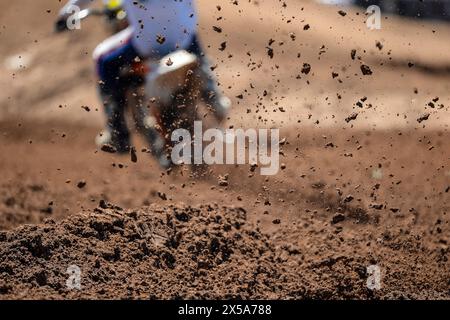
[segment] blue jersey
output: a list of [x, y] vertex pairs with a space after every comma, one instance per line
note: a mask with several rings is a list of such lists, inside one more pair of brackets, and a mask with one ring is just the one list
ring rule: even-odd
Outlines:
[[[122, 7], [126, 11], [129, 23], [133, 33], [132, 43], [141, 55], [146, 56], [159, 51], [169, 51], [178, 48], [184, 48], [188, 46], [193, 36], [197, 30], [198, 17], [195, 9], [194, 0], [122, 0]], [[74, 5], [82, 8], [92, 3], [92, 0], [70, 0], [60, 13], [65, 14], [70, 7]]]

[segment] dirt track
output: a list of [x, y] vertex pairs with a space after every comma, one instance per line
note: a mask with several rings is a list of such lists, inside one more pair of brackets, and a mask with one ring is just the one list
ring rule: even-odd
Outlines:
[[[244, 99], [234, 98], [235, 108], [227, 124], [237, 127], [279, 126], [286, 141], [281, 159], [286, 168], [272, 178], [251, 175], [250, 166], [213, 168], [208, 178], [193, 181], [186, 172], [168, 175], [160, 171], [147, 154], [139, 153], [137, 164], [127, 158], [97, 152], [92, 139], [101, 127], [101, 115], [95, 94], [91, 62], [87, 54], [104, 35], [92, 21], [75, 34], [57, 38], [50, 33], [52, 18], [59, 2], [48, 0], [37, 3], [33, 14], [23, 9], [24, 0], [2, 5], [0, 41], [10, 44], [0, 49], [2, 60], [19, 53], [29, 57], [29, 66], [13, 72], [3, 65], [0, 100], [1, 133], [0, 230], [0, 282], [0, 298], [232, 298], [450, 298], [449, 227], [450, 171], [449, 106], [448, 39], [450, 26], [387, 18], [385, 28], [378, 33], [365, 30], [361, 15], [348, 8], [344, 18], [335, 9], [308, 2], [287, 1], [289, 12], [276, 1], [258, 5], [224, 3], [219, 13], [214, 2], [202, 1], [202, 37], [218, 67], [216, 71], [224, 91], [232, 97], [243, 94]], [[65, 285], [69, 265], [78, 265], [82, 271], [82, 291], [68, 290]], [[382, 290], [372, 291], [366, 288], [367, 266], [378, 265], [382, 271]], [[360, 63], [369, 64], [374, 73], [371, 77], [361, 75]], [[219, 175], [230, 174], [228, 187], [218, 186]], [[135, 227], [150, 226], [152, 236], [142, 236]], [[270, 60], [266, 47], [272, 37], [275, 56]], [[301, 73], [302, 65], [309, 62], [313, 69], [309, 76]], [[224, 34], [213, 33], [212, 25], [223, 25]], [[362, 61], [350, 59], [351, 49], [356, 49]], [[358, 112], [357, 119], [348, 123], [344, 120], [353, 112]], [[216, 50], [223, 41], [228, 43], [226, 53]], [[426, 121], [415, 120], [425, 113], [431, 114]], [[17, 14], [29, 24], [18, 24]], [[365, 96], [362, 108], [354, 104]], [[8, 30], [18, 28], [14, 37]], [[89, 105], [91, 113], [80, 107]], [[383, 43], [381, 51], [374, 43]], [[125, 209], [105, 205], [103, 201]]]

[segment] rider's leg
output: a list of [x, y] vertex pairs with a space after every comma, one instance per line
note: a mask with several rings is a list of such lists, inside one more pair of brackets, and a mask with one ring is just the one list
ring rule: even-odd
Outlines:
[[163, 168], [167, 169], [171, 166], [171, 162], [169, 161], [165, 152], [165, 141], [163, 137], [160, 132], [156, 128], [157, 124], [155, 118], [151, 114], [150, 110], [146, 102], [147, 99], [144, 94], [139, 95], [137, 105], [134, 114], [134, 119], [136, 126], [136, 130], [145, 138], [149, 145], [152, 155], [157, 159], [159, 163]]
[[219, 90], [217, 86], [216, 81], [211, 69], [211, 65], [209, 62], [198, 38], [197, 35], [194, 35], [192, 41], [191, 45], [188, 47], [187, 51], [194, 54], [198, 56], [200, 60], [200, 64], [205, 80], [205, 84], [202, 91], [202, 97], [206, 104], [210, 106], [213, 110], [216, 117], [219, 121], [223, 121], [227, 116], [231, 107], [231, 103], [230, 99], [223, 95]]
[[125, 153], [129, 151], [130, 145], [130, 137], [126, 122], [124, 110], [125, 102], [120, 98], [105, 92], [100, 88], [100, 95], [104, 106], [104, 110], [106, 117], [106, 130], [99, 134], [96, 141], [99, 146], [110, 145], [119, 153]]
[[126, 101], [126, 92], [127, 88], [120, 81], [120, 72], [123, 67], [132, 63], [135, 58], [139, 56], [131, 43], [132, 30], [127, 29], [106, 40], [98, 46], [94, 52], [94, 58], [96, 62], [99, 79], [99, 92], [103, 104], [106, 117], [106, 131], [97, 140], [99, 145], [110, 144], [120, 153], [126, 152], [130, 149], [129, 132], [126, 123], [125, 115]]
[[[107, 120], [107, 133], [98, 141], [100, 145], [107, 144], [111, 144], [119, 152], [127, 152], [130, 148], [130, 142], [129, 131], [126, 124], [125, 111], [127, 103], [126, 98], [126, 94], [130, 84], [121, 82], [120, 72], [124, 66], [131, 66], [137, 59], [144, 60], [134, 47], [131, 40], [133, 33], [131, 29], [126, 29], [99, 45], [94, 54], [100, 79], [99, 86], [99, 90], [104, 103]], [[136, 128], [140, 134], [142, 134], [147, 141], [151, 149], [152, 153], [163, 167], [167, 167], [170, 164], [164, 155], [164, 142], [159, 132], [149, 123], [148, 118], [149, 113], [145, 105], [140, 106], [136, 106], [138, 115], [135, 118]], [[146, 97], [142, 97], [141, 105]]]

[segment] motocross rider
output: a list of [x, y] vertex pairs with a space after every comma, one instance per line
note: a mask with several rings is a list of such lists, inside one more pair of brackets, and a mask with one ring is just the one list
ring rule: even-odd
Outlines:
[[[219, 92], [211, 72], [210, 67], [197, 37], [197, 14], [195, 9], [194, 0], [185, 0], [181, 1], [171, 0], [111, 0], [121, 4], [127, 15], [129, 27], [105, 40], [95, 50], [93, 56], [96, 64], [99, 81], [99, 90], [107, 120], [106, 130], [96, 142], [101, 146], [106, 144], [111, 145], [120, 153], [128, 152], [130, 147], [129, 131], [125, 122], [126, 84], [120, 83], [119, 78], [120, 71], [124, 66], [128, 66], [138, 59], [159, 59], [178, 49], [184, 49], [198, 56], [200, 60], [202, 70], [207, 74], [208, 81], [202, 90], [203, 101], [213, 110], [218, 122], [226, 118], [230, 104], [228, 99]], [[59, 29], [67, 23], [74, 7], [83, 8], [91, 4], [95, 0], [70, 0], [61, 10], [55, 27]], [[155, 155], [158, 159], [163, 151], [162, 143], [158, 140], [159, 135], [154, 128], [147, 128], [147, 137]], [[107, 4], [107, 0], [102, 0]]]

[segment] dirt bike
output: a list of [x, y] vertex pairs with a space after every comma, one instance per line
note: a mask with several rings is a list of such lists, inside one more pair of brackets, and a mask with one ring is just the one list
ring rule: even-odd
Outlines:
[[[197, 56], [184, 50], [178, 50], [157, 61], [141, 61], [135, 62], [124, 71], [121, 76], [121, 81], [129, 87], [128, 104], [131, 109], [135, 124], [138, 131], [142, 132], [145, 128], [154, 127], [160, 132], [165, 144], [165, 152], [168, 160], [174, 144], [171, 140], [172, 132], [177, 129], [186, 129], [194, 136], [194, 122], [205, 118], [206, 111], [203, 115], [199, 115], [203, 109], [199, 106], [201, 88], [207, 80], [206, 76], [200, 67], [200, 62]], [[91, 16], [101, 16], [115, 19], [110, 10], [106, 9], [83, 9], [73, 19], [83, 20]], [[204, 172], [204, 167], [200, 165], [191, 165], [193, 171], [199, 173]], [[169, 159], [171, 168], [175, 165]], [[61, 29], [65, 26], [56, 26]]]

